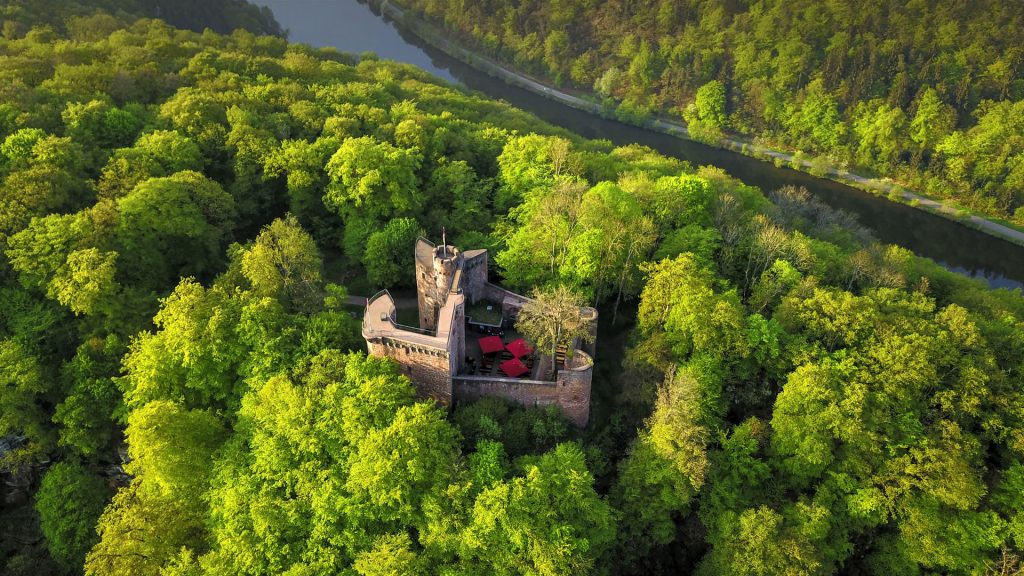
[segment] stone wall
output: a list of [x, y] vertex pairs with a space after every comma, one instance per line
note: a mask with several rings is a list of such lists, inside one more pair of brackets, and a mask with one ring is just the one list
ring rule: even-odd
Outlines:
[[483, 288], [482, 292], [484, 298], [493, 302], [501, 303], [503, 319], [508, 322], [514, 322], [517, 317], [523, 305], [530, 300], [530, 299], [490, 283], [486, 283]]
[[474, 376], [458, 376], [453, 379], [453, 392], [456, 402], [469, 402], [486, 397], [496, 397], [506, 399], [527, 407], [539, 407], [559, 404], [559, 391], [556, 382], [549, 382], [511, 378]]
[[488, 255], [486, 250], [474, 250], [465, 252], [465, 258], [463, 265], [462, 291], [467, 297], [470, 303], [475, 303], [485, 297], [485, 287], [488, 283]]
[[420, 329], [437, 331], [438, 311], [445, 303], [454, 281], [462, 266], [462, 253], [454, 246], [437, 246], [421, 238], [417, 242], [415, 250], [416, 282]]
[[434, 287], [435, 283], [433, 264], [433, 255], [434, 245], [421, 238], [417, 242], [415, 252], [415, 268], [419, 317], [419, 328], [426, 330], [432, 330], [436, 328], [436, 316], [437, 310]]
[[465, 361], [466, 355], [465, 320], [465, 298], [455, 305], [452, 317], [452, 323], [449, 329], [449, 340], [448, 347], [450, 359], [450, 370], [449, 374], [453, 375], [465, 370], [466, 365]]
[[453, 397], [451, 376], [453, 359], [447, 351], [413, 344], [389, 338], [382, 338], [377, 341], [367, 341], [369, 354], [391, 358], [399, 364], [401, 371], [415, 383], [420, 397], [432, 399], [440, 405], [447, 407], [451, 406]]
[[453, 281], [462, 264], [462, 256], [460, 251], [452, 246], [439, 246], [435, 248], [433, 260], [434, 276], [434, 297], [442, 306], [449, 293], [453, 288]]

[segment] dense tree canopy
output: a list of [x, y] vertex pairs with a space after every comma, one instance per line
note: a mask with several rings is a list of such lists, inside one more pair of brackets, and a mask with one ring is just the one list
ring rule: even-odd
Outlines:
[[[1018, 572], [1024, 544], [1024, 301], [1018, 291], [992, 290], [897, 247], [881, 245], [853, 221], [792, 188], [763, 193], [712, 167], [695, 168], [642, 147], [583, 140], [500, 103], [485, 101], [406, 66], [234, 31], [230, 36], [177, 30], [158, 20], [133, 20], [135, 3], [96, 2], [114, 16], [68, 4], [67, 11], [31, 17], [43, 2], [20, 2], [1, 9], [0, 76], [0, 474], [14, 495], [0, 507], [0, 572], [35, 575], [412, 574], [980, 574], [995, 567]], [[420, 233], [436, 237], [443, 226], [461, 248], [488, 247], [503, 282], [565, 312], [587, 303], [602, 310], [589, 428], [574, 430], [555, 406], [528, 409], [491, 398], [455, 407], [451, 415], [423, 400], [393, 362], [361, 353], [359, 310], [347, 297], [410, 281], [412, 244]], [[913, 66], [905, 65], [898, 100], [875, 94], [874, 65], [856, 59], [862, 92], [851, 99], [835, 85], [863, 38], [841, 35], [779, 43], [778, 86], [764, 84], [753, 107], [815, 147], [857, 142], [849, 151], [893, 164], [942, 162], [968, 179], [1015, 173], [1016, 165], [992, 166], [989, 151], [1014, 144], [1000, 130], [1020, 116], [1010, 102], [977, 105], [986, 120], [948, 135], [976, 96], [1016, 97], [1013, 62], [987, 64], [992, 87], [969, 82], [914, 92]], [[604, 72], [604, 51], [576, 52], [580, 11], [571, 1], [533, 7], [550, 18], [534, 37], [494, 36], [491, 44], [522, 43], [556, 72], [619, 96], [626, 82], [649, 89], [689, 85], [664, 48], [686, 18], [701, 17], [700, 38], [750, 25], [721, 6], [715, 12], [669, 1], [649, 5], [633, 39], [607, 41], [616, 65]], [[716, 71], [730, 59], [712, 43], [675, 46], [698, 82], [691, 114], [710, 130], [739, 128], [736, 105], [755, 91]], [[522, 326], [548, 352], [586, 329], [541, 307]], [[815, 79], [815, 47], [826, 40], [836, 51]], [[938, 27], [945, 47], [957, 30]]]
[[691, 0], [517, 2], [507, 1], [468, 4], [461, 1], [400, 0], [400, 4], [441, 25], [469, 45], [553, 81], [593, 90], [608, 103], [618, 102], [618, 117], [634, 121], [654, 113], [682, 115], [695, 138], [715, 141], [727, 130], [786, 148], [820, 155], [825, 164], [848, 165], [897, 179], [926, 193], [955, 199], [975, 209], [1024, 224], [1023, 166], [1019, 143], [1024, 134], [1019, 110], [1024, 99], [1023, 17], [1019, 7], [994, 0], [871, 2], [769, 0], [733, 3]]

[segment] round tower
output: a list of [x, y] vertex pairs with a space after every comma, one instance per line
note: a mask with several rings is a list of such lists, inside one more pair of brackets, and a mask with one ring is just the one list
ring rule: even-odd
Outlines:
[[441, 245], [436, 247], [433, 260], [434, 269], [435, 293], [435, 297], [439, 305], [443, 305], [449, 291], [460, 260], [462, 258], [462, 254], [456, 247], [448, 245]]
[[416, 277], [420, 322], [420, 328], [427, 330], [437, 330], [437, 315], [439, 310], [446, 302], [450, 289], [461, 266], [463, 255], [455, 246], [445, 245], [435, 246], [422, 239], [417, 244]]

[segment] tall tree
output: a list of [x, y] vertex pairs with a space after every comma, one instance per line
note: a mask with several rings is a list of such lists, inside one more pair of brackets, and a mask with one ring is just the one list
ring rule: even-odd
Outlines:
[[109, 490], [102, 478], [80, 464], [73, 462], [58, 462], [49, 468], [44, 476], [36, 497], [35, 505], [40, 517], [40, 524], [49, 551], [53, 558], [69, 569], [78, 569], [84, 562], [86, 554], [98, 540], [95, 527], [109, 496]]
[[568, 349], [577, 338], [588, 342], [592, 341], [589, 324], [583, 315], [581, 308], [583, 302], [580, 296], [564, 285], [546, 290], [536, 290], [533, 294], [533, 299], [525, 303], [519, 313], [516, 323], [516, 329], [520, 331], [540, 349], [550, 349], [552, 370], [558, 370], [555, 361], [558, 346], [563, 346]]

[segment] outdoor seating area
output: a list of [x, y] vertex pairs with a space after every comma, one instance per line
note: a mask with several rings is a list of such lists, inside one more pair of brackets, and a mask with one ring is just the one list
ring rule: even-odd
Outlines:
[[469, 367], [469, 373], [474, 375], [499, 377], [520, 378], [527, 377], [533, 374], [535, 362], [534, 350], [524, 339], [513, 334], [514, 338], [506, 343], [500, 335], [488, 335], [476, 339], [476, 351], [469, 347], [467, 351], [467, 363]]

